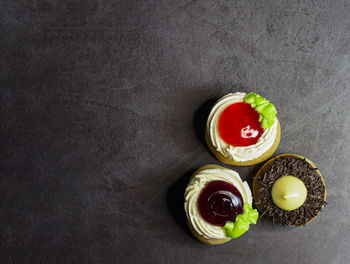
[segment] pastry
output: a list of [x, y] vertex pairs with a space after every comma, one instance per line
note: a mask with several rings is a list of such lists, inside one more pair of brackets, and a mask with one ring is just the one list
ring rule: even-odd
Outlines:
[[206, 130], [206, 142], [210, 149], [221, 162], [228, 164], [240, 166], [244, 166], [256, 164], [266, 160], [274, 153], [278, 146], [280, 139], [281, 130], [279, 121], [276, 116], [277, 111], [273, 104], [264, 98], [254, 93], [248, 94], [241, 92], [227, 94], [218, 100], [211, 110], [207, 121]]
[[207, 165], [200, 168], [194, 173], [189, 182], [185, 192], [185, 202], [184, 206], [187, 218], [188, 225], [194, 236], [202, 242], [211, 245], [222, 244], [240, 236], [248, 230], [250, 224], [255, 224], [258, 218], [258, 211], [252, 208], [252, 194], [247, 182], [243, 182], [237, 172], [217, 165]]
[[276, 157], [265, 163], [253, 179], [253, 194], [256, 206], [263, 216], [270, 218], [273, 222], [282, 225], [290, 225], [299, 226], [308, 224], [316, 218], [326, 203], [326, 190], [325, 183], [320, 172], [311, 161], [302, 156], [293, 154], [284, 154]]

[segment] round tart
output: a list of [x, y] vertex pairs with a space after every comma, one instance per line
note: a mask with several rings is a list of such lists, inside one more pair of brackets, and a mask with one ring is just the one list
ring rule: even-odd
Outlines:
[[281, 129], [279, 121], [276, 116], [276, 108], [266, 99], [254, 93], [247, 94], [242, 92], [237, 92], [228, 94], [219, 99], [212, 108], [207, 121], [206, 132], [206, 142], [210, 149], [221, 162], [228, 164], [240, 166], [244, 166], [256, 164], [266, 160], [273, 154], [279, 145]]
[[185, 202], [184, 206], [187, 218], [188, 225], [194, 236], [202, 242], [211, 245], [222, 244], [240, 236], [248, 230], [250, 224], [255, 224], [258, 218], [258, 211], [252, 208], [252, 194], [247, 182], [243, 182], [237, 172], [217, 165], [207, 165], [200, 168], [194, 173], [189, 182], [185, 192]]
[[326, 190], [325, 183], [320, 172], [312, 162], [303, 156], [292, 154], [284, 154], [275, 157], [264, 164], [253, 179], [253, 193], [256, 206], [263, 216], [270, 218], [273, 222], [282, 225], [291, 225], [298, 226], [305, 225], [313, 221], [318, 215], [326, 203]]

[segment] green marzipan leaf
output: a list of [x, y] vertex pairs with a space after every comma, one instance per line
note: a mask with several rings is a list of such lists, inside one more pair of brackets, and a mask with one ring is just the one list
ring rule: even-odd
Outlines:
[[274, 123], [275, 118], [277, 113], [277, 111], [274, 105], [272, 104], [266, 99], [260, 96], [255, 93], [250, 93], [245, 96], [245, 102], [250, 104], [259, 114], [259, 122], [261, 122], [262, 126], [262, 128], [266, 129], [271, 127]]
[[235, 220], [235, 222], [226, 222], [225, 226], [223, 228], [224, 231], [227, 236], [232, 238], [236, 238], [240, 236], [249, 230], [249, 225], [252, 224], [256, 224], [259, 214], [257, 210], [252, 208], [250, 204], [246, 203], [243, 207], [243, 213], [237, 216]]

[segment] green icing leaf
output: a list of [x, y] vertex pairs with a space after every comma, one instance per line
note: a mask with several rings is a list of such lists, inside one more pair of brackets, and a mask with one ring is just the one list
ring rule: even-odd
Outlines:
[[227, 236], [231, 236], [229, 235], [234, 228], [234, 223], [232, 222], [226, 222], [225, 226], [223, 227], [224, 231]]
[[264, 119], [263, 119], [261, 123], [263, 128], [265, 128], [269, 127], [269, 125], [268, 120]]
[[262, 128], [267, 129], [265, 128], [270, 128], [274, 123], [277, 111], [274, 105], [264, 98], [260, 96], [255, 93], [250, 93], [245, 96], [245, 102], [250, 104], [259, 114], [259, 122], [261, 122]]
[[255, 101], [257, 106], [258, 106], [268, 103], [268, 102], [265, 98], [261, 97], [255, 97]]
[[250, 204], [246, 203], [243, 207], [243, 214], [242, 214], [248, 222], [252, 224], [256, 224], [259, 216], [259, 214], [257, 210], [252, 208], [252, 206]]
[[235, 220], [235, 222], [226, 222], [225, 226], [223, 227], [224, 231], [227, 236], [232, 238], [236, 238], [240, 236], [249, 230], [249, 225], [252, 224], [256, 224], [259, 215], [257, 210], [252, 208], [250, 204], [246, 203], [243, 207], [243, 213], [237, 216]]
[[246, 95], [245, 98], [245, 102], [251, 104], [251, 105], [254, 109], [256, 107], [255, 98], [257, 97], [253, 96], [256, 94], [252, 93], [250, 93]]

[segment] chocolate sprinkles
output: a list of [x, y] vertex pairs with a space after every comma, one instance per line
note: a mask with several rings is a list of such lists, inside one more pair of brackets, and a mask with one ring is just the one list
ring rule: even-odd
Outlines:
[[[317, 168], [313, 168], [306, 160], [293, 156], [281, 156], [281, 157], [273, 159], [267, 166], [255, 179], [258, 183], [258, 191], [256, 204], [262, 213], [262, 216], [265, 216], [271, 219], [273, 223], [276, 223], [282, 225], [305, 225], [317, 215], [326, 204], [324, 200], [325, 191], [325, 187], [320, 175], [317, 172]], [[274, 204], [271, 195], [271, 190], [273, 185], [276, 180], [285, 175], [291, 175], [296, 177], [303, 181], [307, 189], [307, 197], [305, 203], [300, 207], [292, 211], [288, 211], [281, 209]]]

